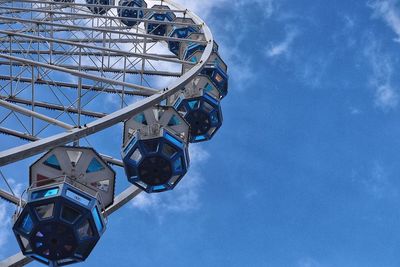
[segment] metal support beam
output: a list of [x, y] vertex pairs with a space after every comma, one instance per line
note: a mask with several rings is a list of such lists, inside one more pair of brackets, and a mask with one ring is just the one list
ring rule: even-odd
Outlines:
[[113, 205], [106, 209], [106, 212], [107, 216], [110, 215], [119, 209], [124, 205], [127, 203], [142, 192], [142, 190], [137, 187], [132, 185], [133, 186], [131, 186], [116, 197], [115, 196]]
[[0, 198], [1, 198], [15, 205], [21, 205], [19, 204], [25, 205], [26, 202], [15, 196], [1, 189], [0, 190]]
[[125, 86], [129, 88], [137, 90], [142, 91], [142, 94], [146, 94], [151, 95], [158, 92], [158, 90], [148, 87], [120, 81], [103, 77], [90, 74], [57, 66], [26, 59], [7, 55], [0, 54], [0, 58], [4, 58], [12, 61], [24, 63], [31, 66], [38, 66], [44, 68], [50, 69], [70, 74], [74, 76], [92, 80], [95, 81], [107, 83], [116, 85]]
[[8, 102], [15, 103], [23, 104], [29, 106], [39, 107], [41, 108], [66, 112], [76, 114], [79, 112], [83, 115], [86, 116], [90, 117], [99, 118], [106, 116], [108, 114], [103, 113], [85, 110], [79, 110], [74, 108], [61, 106], [62, 105], [57, 105], [49, 103], [36, 101], [33, 101], [21, 98], [13, 97], [9, 97], [1, 95], [0, 94], [0, 99], [4, 100]]
[[[68, 12], [64, 11], [59, 11], [59, 9], [52, 9], [54, 10], [46, 9], [23, 8], [11, 7], [1, 6], [1, 9], [18, 11], [31, 12], [44, 13], [49, 14], [66, 15], [61, 17], [56, 17], [59, 19], [65, 18], [69, 20], [71, 17], [77, 16], [77, 19], [94, 19], [98, 18], [98, 15], [90, 13], [80, 13], [79, 16], [75, 13]], [[114, 16], [104, 16], [103, 19], [107, 19], [118, 22], [122, 20], [130, 21], [139, 23], [143, 22], [148, 23], [154, 22], [154, 20], [150, 20], [145, 18], [134, 18]], [[163, 25], [178, 25], [184, 27], [184, 26], [191, 27], [201, 27], [201, 25], [194, 24], [185, 22], [176, 22], [165, 20], [161, 20], [156, 23]], [[127, 6], [123, 8], [134, 10], [145, 10], [148, 8], [144, 8], [132, 7]], [[102, 5], [96, 5], [97, 8]], [[151, 9], [152, 11], [156, 11], [156, 9]], [[4, 14], [5, 13], [0, 13], [0, 16]], [[163, 9], [162, 12], [166, 12]]]
[[[59, 1], [41, 0], [18, 0], [18, 2], [28, 3], [53, 5], [58, 8], [82, 7], [86, 8], [91, 7], [101, 7], [108, 8], [111, 6], [109, 5], [91, 4], [72, 2], [64, 2], [60, 3]], [[150, 11], [165, 12], [165, 9], [149, 8], [127, 7], [126, 8], [139, 10], [140, 9], [146, 11]], [[188, 12], [188, 10], [184, 8], [185, 9], [173, 9], [169, 10], [170, 12], [177, 13], [182, 13], [184, 14]], [[3, 0], [2, 3], [9, 3], [14, 1], [11, 1]], [[172, 4], [175, 5], [175, 3]], [[117, 6], [112, 6], [115, 7]]]
[[0, 267], [21, 267], [26, 265], [33, 261], [31, 258], [26, 257], [21, 253], [23, 252], [20, 252], [8, 258], [1, 262], [0, 263]]
[[65, 129], [70, 130], [74, 128], [75, 127], [71, 125], [58, 120], [44, 115], [28, 109], [19, 106], [6, 101], [0, 99], [0, 106], [1, 106], [14, 111], [30, 117], [34, 117], [41, 120], [45, 121], [51, 124], [56, 125]]
[[124, 163], [120, 160], [114, 158], [110, 156], [102, 154], [100, 154], [103, 160], [107, 162], [109, 164], [114, 165], [120, 167], [124, 167]]
[[[29, 141], [31, 141], [31, 142], [40, 140], [40, 138], [35, 136], [30, 135], [28, 134], [13, 130], [2, 127], [0, 127], [0, 133], [13, 136], [19, 138]], [[106, 163], [120, 167], [124, 167], [124, 163], [120, 160], [107, 155], [101, 154], [100, 155], [102, 158]]]
[[[153, 75], [167, 77], [180, 77], [181, 73], [182, 72], [157, 71], [159, 70], [142, 70], [144, 71], [137, 69], [129, 69], [123, 70], [125, 69], [107, 67], [103, 67], [100, 69], [104, 72], [115, 73], [121, 73], [125, 72], [126, 74], [137, 75], [148, 75], [152, 76]], [[95, 66], [85, 65], [80, 66], [76, 65], [57, 64], [58, 67], [62, 67], [63, 68], [72, 70], [91, 71], [98, 71], [99, 67]], [[14, 62], [10, 63], [10, 61], [0, 61], [0, 65], [1, 65], [25, 66], [24, 65], [23, 63], [16, 63]]]
[[[29, 42], [36, 43], [32, 40], [36, 40], [45, 42], [49, 42], [67, 45], [84, 48], [107, 52], [107, 53], [111, 54], [116, 53], [120, 54], [122, 53], [127, 56], [142, 58], [149, 59], [147, 60], [164, 61], [182, 64], [189, 64], [194, 65], [194, 63], [189, 61], [180, 60], [175, 58], [168, 58], [162, 57], [158, 55], [147, 54], [143, 54], [125, 51], [98, 46], [92, 45], [83, 44], [84, 39], [77, 39], [75, 42], [70, 39], [66, 40], [59, 38], [58, 39], [46, 37], [37, 36], [26, 34], [10, 31], [0, 30], [0, 34], [3, 34], [8, 36], [15, 36], [25, 38]], [[86, 39], [87, 42], [93, 42], [97, 39]], [[126, 37], [127, 42], [132, 43], [135, 39], [131, 40]], [[103, 42], [107, 41], [104, 39], [98, 39], [99, 41]], [[183, 39], [176, 38], [175, 39], [181, 40]], [[67, 50], [65, 53], [68, 54]], [[112, 39], [108, 41], [113, 41]]]
[[[64, 55], [67, 53], [72, 56], [90, 56], [99, 57], [104, 56], [104, 53], [92, 51], [85, 51], [79, 52], [71, 51], [65, 52], [67, 51], [55, 50], [50, 51], [48, 50], [20, 50], [14, 49], [10, 51], [11, 50], [7, 49], [5, 50], [0, 50], [0, 53], [21, 54], [27, 54], [38, 55], [36, 54], [45, 55], [50, 55], [48, 54], [57, 55]], [[128, 58], [133, 57], [137, 57], [133, 55], [127, 55], [126, 53], [120, 52], [116, 52], [111, 54], [107, 54], [108, 57], [122, 57], [126, 56]], [[177, 56], [173, 54], [161, 54], [147, 53], [147, 55], [158, 56], [158, 57], [167, 58], [172, 58], [176, 59]], [[114, 43], [119, 43], [117, 39], [113, 39], [108, 41], [114, 41]], [[127, 42], [132, 43], [132, 40], [120, 39]], [[85, 41], [88, 41], [93, 42], [93, 40], [86, 39], [88, 40]], [[100, 42], [104, 42], [104, 40], [97, 40]], [[73, 39], [69, 39], [70, 42]], [[30, 43], [33, 40], [29, 40]], [[194, 64], [193, 61], [192, 64]]]
[[[192, 18], [196, 24], [201, 24], [204, 32], [206, 43], [206, 47], [202, 56], [194, 67], [170, 84], [169, 87], [160, 92], [156, 92], [151, 96], [126, 107], [86, 125], [82, 129], [77, 128], [46, 138], [24, 145], [0, 152], [0, 166], [21, 160], [45, 151], [53, 147], [66, 144], [76, 140], [103, 130], [130, 118], [151, 107], [158, 104], [163, 100], [176, 93], [198, 74], [204, 66], [212, 53], [213, 41], [213, 37], [209, 29], [199, 17], [169, 0], [163, 0], [168, 3], [184, 12], [185, 16]], [[105, 214], [110, 215], [127, 203], [141, 192], [137, 187], [131, 186], [120, 194], [114, 198], [114, 204], [106, 210]], [[31, 261], [20, 253], [0, 263], [0, 266], [22, 266]], [[68, 3], [52, 2], [52, 4], [60, 7], [69, 5]], [[0, 55], [1, 57], [18, 62], [22, 61]], [[27, 65], [46, 67], [33, 62]], [[34, 1], [26, 0], [24, 1], [34, 3], [40, 1]], [[186, 39], [180, 39], [176, 41], [182, 42]], [[74, 76], [74, 72], [66, 72]], [[134, 88], [130, 84], [127, 88]], [[45, 3], [51, 3], [46, 1], [41, 1]], [[148, 39], [153, 37], [147, 35]], [[123, 35], [126, 33], [117, 32]], [[36, 21], [32, 23], [37, 23], [40, 21]], [[60, 71], [66, 71], [61, 68]], [[124, 87], [124, 84], [118, 84]], [[25, 23], [29, 24], [26, 20]], [[189, 39], [188, 41], [194, 41]]]
[[[59, 87], [64, 87], [74, 89], [78, 89], [78, 85], [75, 83], [71, 83], [42, 79], [36, 79], [32, 80], [31, 78], [19, 77], [12, 77], [4, 75], [0, 75], [0, 80], [11, 80], [16, 82], [27, 83], [33, 83], [43, 85], [47, 85]], [[122, 91], [121, 89], [106, 88], [102, 87], [89, 85], [87, 84], [83, 84], [81, 89], [84, 90], [94, 91], [108, 93], [116, 94], [120, 94], [124, 93], [126, 95], [135, 96], [133, 95], [140, 96], [148, 96], [148, 94], [144, 94], [144, 95], [137, 91], [127, 90]]]
[[50, 26], [63, 27], [72, 29], [76, 29], [84, 31], [97, 31], [102, 33], [113, 34], [119, 34], [129, 36], [133, 36], [141, 38], [147, 38], [162, 41], [189, 42], [194, 43], [205, 44], [207, 43], [203, 41], [184, 38], [178, 38], [165, 36], [155, 35], [144, 33], [139, 33], [128, 31], [130, 32], [123, 32], [116, 30], [106, 30], [99, 28], [94, 28], [82, 26], [64, 24], [60, 23], [48, 22], [40, 20], [34, 20], [18, 18], [12, 17], [0, 16], [0, 21], [6, 21], [24, 23], [31, 24], [46, 25]]
[[8, 135], [12, 136], [17, 137], [24, 140], [31, 141], [31, 142], [39, 140], [40, 138], [33, 136], [29, 134], [24, 133], [10, 129], [2, 127], [0, 127], [0, 133], [7, 135]]
[[96, 133], [132, 117], [159, 103], [168, 97], [177, 92], [199, 73], [201, 69], [208, 59], [212, 52], [213, 46], [213, 40], [212, 35], [208, 28], [205, 28], [206, 37], [209, 41], [201, 58], [198, 65], [191, 69], [170, 85], [170, 89], [166, 88], [164, 91], [137, 102], [86, 125], [84, 128], [76, 128], [64, 133], [58, 134], [32, 143], [9, 149], [0, 153], [0, 166], [3, 166], [48, 150], [48, 148], [63, 145], [83, 137]]
[[[124, 43], [129, 44], [141, 44], [145, 42], [148, 43], [157, 43], [157, 41], [155, 40], [151, 40], [137, 39], [117, 38], [108, 40], [104, 40], [99, 38], [68, 38], [70, 39], [57, 38], [58, 42], [54, 42], [56, 43], [60, 43], [62, 41], [67, 41], [73, 43], [77, 46], [82, 45], [80, 44], [84, 45], [84, 43], [116, 43], [120, 44]], [[46, 41], [37, 39], [25, 38], [23, 38], [19, 37], [14, 39], [20, 44], [25, 43], [27, 44], [32, 43], [37, 43], [35, 44], [42, 43], [42, 44], [46, 43]], [[78, 30], [64, 29], [65, 30], [58, 29], [54, 31], [61, 32], [79, 32]], [[35, 31], [32, 31], [33, 34], [35, 32], [40, 33], [45, 33], [45, 31], [43, 30], [39, 30]], [[5, 38], [0, 38], [0, 42], [5, 40]], [[99, 50], [101, 50], [105, 47], [99, 47], [98, 51]], [[171, 58], [176, 58], [174, 59], [178, 58], [176, 56], [174, 57], [169, 57]], [[122, 54], [124, 51], [119, 50]], [[189, 61], [188, 64], [190, 63]]]

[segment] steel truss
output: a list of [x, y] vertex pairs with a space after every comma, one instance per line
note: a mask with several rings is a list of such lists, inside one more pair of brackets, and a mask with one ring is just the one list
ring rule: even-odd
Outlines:
[[[193, 23], [169, 21], [156, 21], [159, 25], [195, 27], [206, 36], [204, 41], [155, 35], [147, 32], [144, 25], [152, 21], [146, 18], [124, 19], [138, 23], [133, 27], [128, 27], [122, 23], [115, 7], [111, 8], [106, 15], [92, 14], [88, 8], [94, 5], [71, 2], [54, 2], [50, 0], [21, 0], [17, 1], [0, 1], [0, 131], [2, 144], [9, 144], [0, 153], [0, 167], [20, 161], [47, 151], [54, 147], [78, 142], [94, 134], [116, 125], [163, 101], [180, 90], [200, 72], [211, 55], [214, 41], [210, 29], [197, 15], [170, 0], [148, 0], [149, 8], [143, 8], [144, 12], [165, 11], [161, 9], [151, 8], [154, 4], [168, 5], [177, 17], [191, 18]], [[163, 48], [170, 41], [182, 43], [192, 42], [207, 45], [197, 65], [179, 58]], [[132, 185], [114, 198], [114, 204], [104, 212], [110, 215], [139, 194], [141, 190]], [[0, 263], [0, 266], [24, 266], [32, 260], [19, 253]], [[17, 205], [23, 204], [24, 200], [0, 188], [0, 198]], [[110, 165], [123, 166], [121, 161], [106, 155], [101, 156]], [[22, 145], [13, 146], [12, 138], [17, 138], [28, 142]], [[183, 74], [183, 65], [193, 67]], [[104, 105], [111, 99], [114, 104]]]

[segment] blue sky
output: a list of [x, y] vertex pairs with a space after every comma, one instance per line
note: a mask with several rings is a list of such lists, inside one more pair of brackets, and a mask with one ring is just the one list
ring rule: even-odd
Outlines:
[[[397, 73], [400, 66], [400, 0], [360, 1], [250, 0], [230, 1], [226, 0], [206, 1], [179, 1], [193, 9], [206, 20], [219, 44], [221, 53], [229, 66], [230, 81], [229, 96], [223, 101], [224, 125], [211, 142], [192, 146], [192, 169], [175, 191], [155, 196], [142, 195], [111, 218], [106, 232], [91, 256], [83, 266], [203, 266], [340, 267], [396, 267], [400, 265], [400, 166], [399, 162], [400, 140], [400, 77]], [[17, 249], [13, 236], [7, 236], [9, 208], [2, 204], [0, 210], [0, 256], [12, 255]], [[13, 177], [19, 176], [10, 168], [3, 170]]]

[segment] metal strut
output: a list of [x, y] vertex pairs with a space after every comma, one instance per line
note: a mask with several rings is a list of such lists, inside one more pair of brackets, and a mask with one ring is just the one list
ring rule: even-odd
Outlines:
[[[7, 97], [8, 93], [2, 87], [0, 91], [6, 92], [4, 96], [0, 97], [0, 105], [10, 110], [61, 126], [65, 131], [56, 135], [41, 139], [32, 135], [1, 127], [0, 132], [22, 138], [32, 142], [27, 144], [16, 147], [0, 152], [0, 167], [44, 152], [54, 147], [64, 145], [101, 131], [133, 117], [149, 108], [158, 104], [180, 90], [201, 71], [212, 54], [214, 42], [210, 29], [198, 16], [170, 0], [161, 1], [174, 7], [172, 11], [193, 19], [195, 25], [200, 25], [206, 41], [200, 41], [153, 35], [145, 33], [120, 31], [116, 29], [98, 27], [94, 23], [91, 28], [79, 25], [69, 25], [51, 22], [46, 19], [40, 20], [0, 16], [0, 21], [6, 22], [11, 29], [14, 25], [8, 24], [17, 22], [26, 25], [27, 32], [0, 31], [3, 36], [0, 57], [7, 61], [10, 68], [10, 76], [4, 77], [0, 76], [0, 80], [10, 80], [11, 97]], [[33, 95], [30, 104], [31, 110], [19, 106], [13, 103], [27, 104], [22, 101], [18, 102], [17, 94], [13, 94], [12, 87], [13, 83], [23, 83], [32, 84], [32, 96], [34, 92], [34, 85], [44, 81], [43, 77], [35, 77], [34, 68], [60, 72], [69, 74], [79, 78], [78, 86], [65, 82], [58, 82], [48, 81], [50, 85], [77, 89], [77, 91], [84, 90], [102, 91], [136, 95], [150, 96], [146, 98], [124, 107], [109, 114], [99, 115], [96, 120], [81, 127], [74, 128], [73, 126], [41, 114], [34, 110], [35, 107], [44, 107], [61, 108], [61, 105], [48, 104], [34, 100]], [[103, 61], [107, 58], [110, 66], [110, 57], [120, 55], [125, 58], [136, 57], [146, 60], [163, 61], [180, 64], [193, 65], [191, 69], [169, 84], [167, 88], [160, 90], [116, 79], [106, 78], [104, 72], [108, 62], [102, 62], [101, 76], [85, 73], [82, 67], [76, 70], [70, 69], [63, 58], [57, 63], [40, 62], [40, 55], [46, 55], [53, 56], [54, 44], [83, 48], [89, 51], [72, 51], [71, 55], [81, 56], [85, 54], [100, 55]], [[206, 46], [198, 63], [188, 62], [169, 55], [165, 56], [154, 55], [145, 51], [143, 53], [125, 52], [117, 47], [113, 48], [110, 41], [105, 41], [105, 37], [100, 41], [99, 34], [103, 34], [110, 39], [115, 36], [119, 40], [123, 36], [130, 36], [134, 38], [130, 41], [137, 48], [141, 48], [139, 43], [149, 43], [153, 40], [160, 41], [174, 41], [182, 43], [198, 43]], [[114, 213], [139, 194], [141, 190], [135, 186], [131, 186], [115, 197], [113, 205], [105, 210], [106, 216]], [[96, 45], [91, 45], [54, 38], [53, 34], [62, 28], [71, 31], [72, 37], [79, 41], [80, 36], [75, 35], [74, 31], [94, 31], [100, 33], [92, 38], [87, 38], [87, 42], [96, 43]], [[33, 261], [20, 253], [0, 262], [0, 267], [7, 266], [23, 266]], [[67, 2], [63, 3], [43, 0], [21, 0], [21, 2], [50, 4], [57, 8], [62, 7], [75, 6], [87, 7], [92, 5]], [[25, 77], [15, 78], [17, 74], [12, 75], [13, 67], [19, 65], [32, 67], [32, 77]], [[82, 79], [88, 79], [102, 83], [119, 86], [123, 88], [116, 90], [111, 89], [82, 84]], [[20, 203], [20, 199], [5, 191], [0, 190], [0, 197], [14, 204]], [[107, 163], [119, 166], [123, 166], [121, 161], [105, 155], [100, 155]], [[19, 53], [13, 50], [23, 51], [19, 55], [37, 55], [37, 60], [11, 56]], [[49, 52], [39, 52], [40, 42], [49, 44]], [[50, 26], [53, 31], [48, 28], [49, 37], [39, 36], [46, 33], [44, 30], [39, 30], [39, 25]], [[4, 48], [4, 44], [13, 38], [16, 45]], [[70, 109], [71, 114], [76, 111], [80, 114], [86, 112], [79, 106], [77, 110]], [[18, 38], [26, 39], [28, 48], [22, 43], [18, 43]], [[66, 51], [65, 55], [60, 52], [60, 56], [68, 56], [70, 52]], [[37, 33], [37, 36], [26, 34], [28, 32]], [[155, 75], [163, 75], [158, 70]], [[144, 73], [142, 66], [142, 78]], [[6, 2], [1, 0], [2, 5]], [[12, 3], [18, 1], [7, 1]], [[22, 75], [22, 71], [17, 75]]]

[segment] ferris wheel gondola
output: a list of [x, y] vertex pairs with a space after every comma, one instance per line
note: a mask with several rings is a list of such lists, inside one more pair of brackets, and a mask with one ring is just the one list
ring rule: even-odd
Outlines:
[[[22, 253], [8, 259], [1, 263], [23, 265], [33, 260], [52, 266], [61, 266], [83, 261], [88, 257], [106, 229], [107, 217], [141, 192], [158, 193], [174, 189], [184, 177], [190, 166], [189, 143], [208, 141], [215, 135], [223, 123], [221, 102], [228, 92], [227, 65], [222, 59], [209, 27], [196, 14], [169, 0], [84, 0], [19, 0], [0, 2], [0, 131], [2, 140], [0, 150], [0, 166], [18, 166], [22, 160], [31, 159], [28, 187], [24, 196], [19, 197], [0, 189], [0, 197], [16, 205], [13, 230]], [[108, 149], [115, 157], [101, 154], [102, 146], [92, 147], [90, 137], [104, 138], [108, 128], [120, 133], [119, 144]], [[115, 197], [115, 173], [112, 167], [123, 167], [128, 181], [133, 185]], [[14, 142], [18, 139], [28, 143]]]

